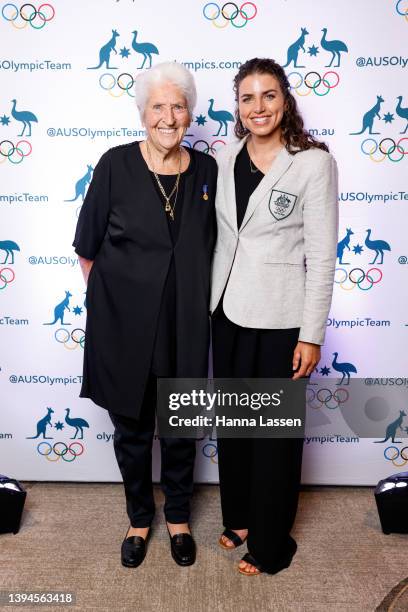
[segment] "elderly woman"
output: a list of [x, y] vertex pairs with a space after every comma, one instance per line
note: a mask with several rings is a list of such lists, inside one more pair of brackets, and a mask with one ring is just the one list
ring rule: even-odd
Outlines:
[[[78, 255], [87, 285], [87, 316], [83, 376], [80, 397], [86, 397], [107, 410], [114, 426], [114, 449], [123, 480], [130, 526], [122, 543], [121, 560], [126, 567], [137, 567], [143, 560], [155, 510], [152, 484], [151, 455], [155, 424], [157, 377], [206, 377], [208, 364], [210, 259], [215, 238], [215, 199], [217, 171], [214, 159], [194, 149], [181, 147], [196, 101], [196, 90], [192, 75], [180, 64], [167, 61], [138, 76], [135, 83], [136, 101], [147, 136], [145, 141], [117, 146], [104, 153], [97, 165], [79, 217], [73, 244]], [[195, 560], [195, 544], [189, 529], [190, 499], [192, 495], [195, 441], [188, 439], [161, 439], [161, 483], [165, 498], [164, 512], [170, 539], [172, 556], [179, 565], [192, 565]]]

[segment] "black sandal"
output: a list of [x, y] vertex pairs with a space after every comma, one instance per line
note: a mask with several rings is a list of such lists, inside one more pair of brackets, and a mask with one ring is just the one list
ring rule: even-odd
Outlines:
[[289, 549], [286, 554], [282, 558], [275, 566], [273, 570], [269, 569], [265, 569], [250, 553], [245, 554], [241, 560], [254, 566], [258, 571], [254, 572], [247, 571], [244, 569], [238, 568], [239, 572], [244, 575], [249, 576], [255, 575], [259, 575], [259, 573], [274, 574], [278, 573], [280, 571], [289, 567], [291, 563], [292, 559], [295, 554], [297, 550], [297, 545], [294, 539], [290, 537], [288, 549]]
[[[236, 548], [244, 543], [244, 541], [240, 536], [230, 529], [226, 528], [222, 534], [219, 540], [219, 544], [223, 549], [228, 550], [232, 550]], [[234, 545], [235, 546], [229, 546], [224, 543], [222, 539], [222, 536], [224, 536], [230, 540]]]
[[264, 571], [260, 563], [255, 560], [250, 553], [246, 553], [242, 559], [241, 560], [255, 567], [258, 571], [256, 572], [248, 571], [245, 569], [238, 567], [238, 571], [242, 574], [246, 576], [253, 576], [258, 575]]

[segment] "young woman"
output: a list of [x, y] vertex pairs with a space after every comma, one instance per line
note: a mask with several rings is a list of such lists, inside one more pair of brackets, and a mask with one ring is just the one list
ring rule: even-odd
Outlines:
[[[223, 148], [217, 156], [219, 170], [216, 203], [218, 233], [213, 262], [211, 303], [214, 376], [226, 378], [242, 377], [285, 378], [296, 379], [309, 376], [319, 362], [331, 300], [336, 257], [338, 217], [337, 212], [337, 166], [326, 145], [318, 142], [305, 130], [284, 70], [272, 60], [255, 58], [242, 65], [233, 81], [237, 104], [235, 133], [239, 140]], [[289, 566], [297, 547], [290, 533], [296, 514], [300, 482], [303, 440], [299, 438], [233, 439], [220, 438], [218, 442], [221, 501], [225, 530], [219, 541], [223, 548], [232, 549], [247, 540], [248, 552], [238, 566], [242, 574], [275, 573]]]

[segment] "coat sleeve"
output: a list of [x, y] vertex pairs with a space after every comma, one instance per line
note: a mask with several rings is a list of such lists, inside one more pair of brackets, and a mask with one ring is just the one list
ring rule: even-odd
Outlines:
[[74, 240], [72, 244], [75, 251], [78, 255], [90, 260], [94, 260], [104, 238], [108, 223], [110, 204], [110, 158], [109, 151], [103, 154], [95, 168], [92, 180], [89, 187], [78, 218]]
[[316, 169], [308, 185], [303, 211], [304, 233], [304, 242], [306, 261], [305, 297], [302, 323], [298, 340], [323, 345], [324, 341], [328, 316], [331, 304], [337, 252], [338, 226], [338, 174], [337, 165], [332, 155], [328, 154], [324, 156], [322, 163], [317, 165]]

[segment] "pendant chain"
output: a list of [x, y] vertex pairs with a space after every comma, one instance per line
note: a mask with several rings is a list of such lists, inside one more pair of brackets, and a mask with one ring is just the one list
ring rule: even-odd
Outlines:
[[[174, 216], [175, 210], [178, 194], [180, 177], [181, 173], [181, 146], [179, 149], [179, 165], [178, 172], [175, 184], [169, 195], [167, 195], [163, 186], [157, 174], [154, 169], [152, 158], [147, 140], [146, 141], [146, 148], [152, 170], [160, 190], [165, 200], [165, 211], [169, 214], [170, 218], [174, 221]], [[174, 205], [171, 205], [170, 201], [174, 194], [175, 193]]]

